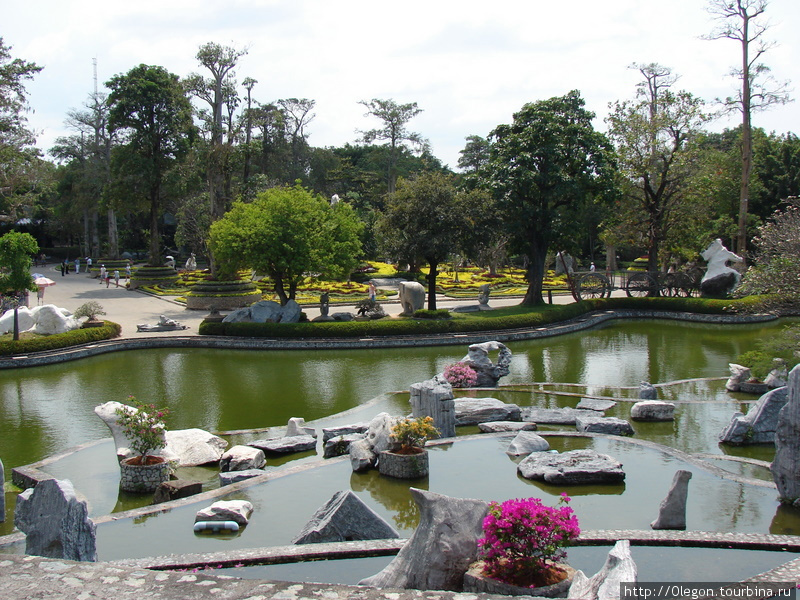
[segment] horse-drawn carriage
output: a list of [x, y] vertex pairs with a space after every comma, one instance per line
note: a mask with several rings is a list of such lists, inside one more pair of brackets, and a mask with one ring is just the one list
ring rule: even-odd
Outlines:
[[573, 272], [568, 278], [572, 294], [576, 301], [587, 299], [609, 297], [614, 290], [621, 289], [625, 291], [628, 297], [662, 296], [675, 297], [686, 297], [698, 295], [700, 282], [705, 272], [700, 268], [695, 266], [687, 270], [663, 273], [657, 272], [608, 272], [604, 273], [592, 271], [588, 272]]

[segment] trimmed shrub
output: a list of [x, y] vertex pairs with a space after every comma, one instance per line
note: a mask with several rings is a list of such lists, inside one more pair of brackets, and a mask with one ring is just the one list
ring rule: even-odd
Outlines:
[[121, 325], [108, 321], [104, 321], [104, 325], [100, 327], [73, 330], [65, 333], [46, 336], [41, 336], [17, 341], [9, 340], [0, 341], [0, 356], [6, 356], [39, 352], [63, 348], [115, 338], [121, 334]]

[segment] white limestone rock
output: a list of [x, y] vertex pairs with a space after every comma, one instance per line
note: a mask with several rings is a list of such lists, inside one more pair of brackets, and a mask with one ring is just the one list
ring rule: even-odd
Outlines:
[[296, 435], [298, 436], [285, 437], [248, 442], [248, 445], [258, 448], [267, 453], [275, 453], [282, 454], [309, 451], [316, 448], [317, 439], [310, 435]]
[[670, 421], [674, 420], [674, 416], [675, 404], [673, 403], [655, 400], [647, 400], [635, 403], [631, 408], [631, 419], [637, 421], [650, 421], [654, 422], [663, 421]]
[[264, 452], [260, 449], [244, 445], [236, 445], [227, 450], [220, 459], [220, 472], [241, 471], [255, 469], [262, 469], [266, 464]]
[[684, 470], [678, 470], [675, 474], [669, 491], [667, 495], [660, 505], [658, 517], [650, 524], [652, 529], [661, 529], [682, 530], [686, 530], [686, 509], [688, 490], [688, 483], [692, 476], [691, 472]]
[[517, 421], [496, 421], [494, 422], [479, 423], [478, 426], [479, 430], [483, 433], [516, 432], [517, 431], [536, 431], [538, 427], [536, 423]]
[[206, 521], [233, 521], [240, 525], [247, 525], [251, 516], [253, 511], [253, 507], [252, 503], [242, 500], [234, 500], [232, 501], [218, 501], [196, 513], [195, 522]]
[[635, 433], [629, 422], [623, 419], [613, 417], [579, 416], [576, 420], [576, 430], [580, 432], [599, 433], [610, 435], [629, 436]]
[[[31, 309], [26, 306], [20, 306], [17, 311], [17, 319], [19, 331], [25, 331], [33, 327], [35, 322], [31, 313]], [[13, 332], [14, 324], [14, 309], [5, 311], [0, 318], [0, 334], [10, 333]]]
[[605, 564], [597, 574], [589, 578], [580, 570], [576, 572], [567, 595], [567, 599], [596, 600], [620, 600], [620, 584], [626, 582], [633, 583], [638, 581], [637, 568], [630, 552], [630, 540], [619, 540], [608, 554]]
[[735, 412], [730, 422], [719, 436], [720, 442], [738, 445], [774, 443], [780, 412], [788, 400], [788, 387], [780, 387], [763, 394], [755, 404], [749, 408], [747, 415], [743, 415], [740, 411]]
[[729, 363], [730, 376], [726, 383], [726, 390], [733, 392], [739, 391], [741, 384], [747, 382], [751, 377], [751, 372], [750, 368], [740, 365], [732, 363]]
[[534, 452], [542, 452], [550, 449], [549, 442], [544, 438], [537, 434], [530, 431], [523, 430], [518, 432], [505, 452], [510, 456], [526, 456]]
[[624, 481], [625, 475], [620, 462], [608, 455], [598, 453], [590, 449], [579, 449], [558, 454], [546, 453], [532, 453], [518, 464], [517, 469], [520, 475], [527, 479], [541, 480], [556, 485], [597, 484], [609, 484], [620, 483]]

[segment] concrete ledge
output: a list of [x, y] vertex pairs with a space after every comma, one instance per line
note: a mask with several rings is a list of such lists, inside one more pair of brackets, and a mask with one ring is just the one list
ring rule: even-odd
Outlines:
[[680, 312], [630, 310], [598, 310], [570, 320], [531, 328], [452, 334], [436, 334], [413, 336], [377, 336], [366, 339], [352, 338], [324, 338], [278, 339], [211, 336], [175, 336], [156, 338], [122, 338], [95, 342], [85, 345], [22, 356], [0, 358], [0, 369], [40, 366], [84, 358], [116, 351], [155, 348], [209, 348], [255, 350], [361, 349], [415, 347], [450, 345], [467, 345], [493, 340], [502, 342], [543, 338], [586, 330], [613, 319], [661, 319], [713, 324], [739, 324], [758, 323], [776, 320], [777, 316], [769, 314], [757, 315], [714, 315]]

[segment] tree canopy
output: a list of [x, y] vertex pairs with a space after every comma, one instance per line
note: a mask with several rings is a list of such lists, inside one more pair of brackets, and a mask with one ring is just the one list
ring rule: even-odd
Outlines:
[[515, 114], [512, 124], [499, 126], [490, 133], [490, 159], [484, 170], [486, 183], [497, 200], [497, 207], [504, 219], [504, 225], [516, 250], [527, 255], [529, 262], [527, 272], [529, 286], [522, 304], [543, 304], [542, 287], [546, 255], [552, 244], [569, 240], [578, 234], [576, 230], [581, 212], [590, 204], [610, 199], [614, 188], [614, 163], [611, 145], [603, 134], [596, 132], [591, 125], [594, 114], [584, 108], [585, 102], [576, 90], [563, 96], [527, 104]]
[[209, 245], [220, 266], [220, 277], [232, 277], [238, 269], [253, 269], [270, 277], [282, 305], [295, 298], [297, 287], [309, 273], [333, 277], [346, 276], [358, 263], [361, 251], [359, 236], [362, 227], [351, 208], [344, 203], [332, 206], [323, 198], [295, 184], [295, 187], [278, 187], [267, 190], [256, 197], [252, 203], [236, 202], [228, 213], [211, 225]]

